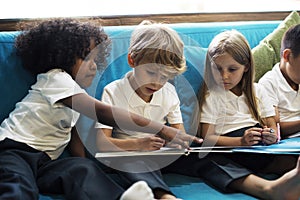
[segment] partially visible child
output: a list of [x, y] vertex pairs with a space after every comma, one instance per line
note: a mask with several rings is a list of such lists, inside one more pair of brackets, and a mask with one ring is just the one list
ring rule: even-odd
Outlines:
[[284, 35], [282, 39], [281, 46], [281, 58], [280, 62], [275, 65], [272, 70], [264, 74], [264, 75], [259, 81], [260, 85], [265, 88], [271, 99], [271, 104], [275, 107], [276, 113], [276, 118], [277, 122], [280, 122], [281, 132], [283, 138], [287, 137], [300, 132], [300, 91], [299, 87], [300, 81], [300, 23], [288, 29]]
[[[132, 67], [132, 71], [128, 72], [124, 78], [112, 82], [105, 87], [101, 100], [109, 104], [123, 108], [129, 111], [159, 122], [184, 131], [183, 123], [180, 108], [180, 103], [174, 86], [167, 81], [182, 73], [186, 70], [186, 64], [183, 52], [183, 42], [177, 33], [165, 24], [157, 23], [148, 21], [144, 21], [132, 32], [128, 55], [128, 64]], [[100, 151], [122, 151], [127, 150], [146, 151], [157, 150], [166, 145], [166, 141], [160, 137], [152, 134], [132, 131], [126, 131], [103, 125], [98, 123], [95, 128], [100, 128], [98, 132], [98, 146]], [[156, 198], [161, 199], [175, 199], [175, 197], [167, 186], [163, 181], [159, 170], [145, 173], [130, 173], [119, 171], [117, 172], [122, 174], [132, 181], [142, 180], [146, 181], [152, 190]], [[150, 165], [147, 161], [143, 162], [138, 159], [134, 161], [131, 159], [118, 164], [119, 169], [126, 165], [128, 169], [140, 168], [150, 169]]]
[[[259, 144], [274, 144], [277, 140], [277, 132], [275, 120], [275, 112], [266, 95], [262, 88], [253, 82], [254, 72], [253, 60], [252, 56], [251, 49], [245, 37], [239, 32], [235, 30], [221, 32], [214, 38], [208, 48], [204, 81], [199, 96], [199, 101], [201, 113], [200, 123], [201, 133], [204, 140], [204, 145], [241, 146], [249, 146]], [[244, 154], [210, 154], [205, 158], [212, 161], [209, 165], [205, 165], [206, 173], [216, 177], [209, 177], [203, 174], [214, 186], [218, 181], [228, 183], [227, 188], [244, 192], [263, 199], [298, 199], [300, 195], [299, 168], [299, 162], [295, 172], [286, 172], [295, 166], [295, 159], [287, 157], [286, 162], [275, 162], [284, 158], [258, 154]], [[285, 171], [287, 174], [276, 180], [270, 181], [261, 178], [255, 175], [263, 167], [265, 171], [283, 174]], [[225, 178], [224, 173], [228, 176], [227, 179], [221, 180], [217, 177], [221, 176]], [[276, 190], [280, 190], [280, 192], [273, 193]], [[287, 180], [293, 176], [292, 180]], [[290, 191], [285, 191], [288, 187]], [[281, 196], [276, 196], [280, 193]]]
[[33, 74], [37, 76], [37, 81], [31, 88], [27, 96], [20, 102], [16, 104], [16, 108], [10, 113], [9, 117], [2, 122], [0, 129], [0, 199], [38, 199], [39, 192], [50, 194], [64, 194], [66, 199], [119, 199], [126, 200], [153, 199], [153, 194], [145, 182], [138, 182], [126, 191], [112, 180], [93, 162], [85, 158], [73, 157], [58, 159], [71, 139], [71, 135], [78, 138], [75, 126], [80, 114], [84, 114], [94, 120], [113, 126], [120, 124], [126, 129], [150, 132], [158, 135], [166, 140], [171, 140], [175, 138], [174, 142], [184, 146], [188, 146], [185, 142], [198, 139], [194, 137], [179, 133], [178, 129], [172, 128], [118, 108], [110, 106], [88, 95], [84, 89], [90, 86], [99, 66], [104, 65], [110, 41], [104, 30], [100, 26], [69, 19], [54, 19], [31, 25], [24, 29], [16, 39], [16, 50], [22, 61], [23, 66]]

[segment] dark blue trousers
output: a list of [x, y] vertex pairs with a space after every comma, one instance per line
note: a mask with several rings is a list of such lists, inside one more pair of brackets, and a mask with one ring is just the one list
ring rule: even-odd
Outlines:
[[198, 153], [192, 153], [187, 156], [183, 155], [177, 160], [162, 170], [163, 173], [176, 173], [188, 176], [197, 177], [201, 178], [208, 184], [223, 192], [230, 192], [228, 185], [233, 181], [244, 177], [252, 173], [252, 171], [236, 163], [229, 159], [223, 154], [219, 153], [213, 154], [207, 154], [204, 158], [199, 158]]
[[[141, 180], [145, 181], [148, 185], [153, 191], [158, 190], [163, 190], [170, 194], [173, 194], [168, 186], [164, 181], [160, 170], [162, 167], [158, 164], [163, 163], [158, 161], [158, 157], [144, 156], [133, 156], [131, 157], [118, 157], [115, 159], [109, 159], [110, 163], [106, 165], [112, 172], [118, 174], [121, 181], [121, 185], [125, 188], [127, 188], [134, 183]], [[102, 162], [98, 160], [97, 163]], [[103, 160], [102, 163], [106, 163]]]
[[[236, 180], [247, 176], [251, 174], [256, 174], [263, 168], [270, 164], [274, 157], [273, 155], [264, 155], [248, 153], [209, 153], [204, 157], [199, 158], [199, 153], [192, 153], [187, 156], [182, 156], [172, 164], [164, 168], [163, 172], [168, 172], [177, 173], [185, 175], [199, 177], [204, 179], [209, 184], [215, 187], [223, 192], [229, 192], [231, 191], [228, 187], [229, 184]], [[243, 135], [245, 130], [252, 127], [246, 127], [227, 134], [226, 136], [231, 137], [238, 137]], [[255, 127], [259, 127], [258, 123]]]
[[88, 159], [76, 157], [63, 158], [55, 160], [51, 160], [49, 156], [43, 152], [34, 149], [25, 144], [8, 139], [0, 141], [0, 200], [37, 200], [39, 196], [39, 193], [52, 194], [62, 194], [66, 199], [75, 200], [92, 200], [97, 199], [114, 200], [118, 199], [124, 191], [122, 187], [118, 185], [105, 174], [96, 163]]

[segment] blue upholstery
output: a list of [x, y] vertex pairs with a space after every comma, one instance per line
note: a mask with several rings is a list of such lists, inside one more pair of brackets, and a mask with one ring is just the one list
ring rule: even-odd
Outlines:
[[183, 176], [184, 175], [170, 174], [166, 174], [165, 176], [164, 174], [165, 181], [172, 189], [172, 190], [177, 197], [186, 200], [199, 200], [203, 199], [210, 200], [230, 200], [234, 199], [241, 200], [252, 200], [257, 199], [253, 197], [242, 193], [227, 193], [225, 194], [218, 191], [211, 186], [205, 183], [199, 178]]
[[[171, 24], [170, 26], [179, 32], [185, 44], [185, 52], [188, 68], [184, 74], [175, 78], [172, 82], [175, 86], [179, 95], [185, 126], [189, 134], [194, 134], [197, 128], [196, 117], [197, 119], [197, 101], [195, 95], [199, 88], [202, 78], [205, 55], [206, 50], [212, 38], [217, 34], [222, 31], [230, 29], [236, 29], [242, 32], [249, 41], [251, 48], [255, 47], [263, 38], [274, 30], [279, 25], [280, 21], [252, 21], [248, 22], [222, 22], [200, 23], [193, 23]], [[13, 46], [15, 37], [19, 32], [0, 32], [0, 89], [2, 92], [0, 106], [0, 119], [1, 121], [14, 109], [15, 103], [22, 99], [31, 85], [36, 79], [22, 69], [20, 61], [15, 55], [15, 51]], [[135, 26], [114, 26], [110, 27], [104, 27], [106, 32], [109, 34], [113, 41], [112, 51], [108, 61], [108, 66], [105, 71], [97, 75], [92, 84], [87, 90], [90, 95], [100, 98], [102, 92], [103, 86], [110, 82], [123, 76], [130, 68], [127, 64], [127, 51], [129, 44], [130, 35]], [[210, 187], [198, 178], [187, 177], [179, 175], [170, 174], [165, 176], [166, 180], [174, 192], [179, 197], [187, 200], [200, 199], [254, 199], [251, 197], [240, 193], [228, 194], [223, 194]], [[91, 152], [95, 151], [91, 141], [93, 137], [91, 129], [93, 122], [82, 115], [77, 126], [80, 135], [83, 141]], [[61, 199], [61, 196], [55, 196], [41, 195], [39, 199], [48, 200]]]
[[16, 58], [15, 51], [13, 46], [15, 36], [19, 33], [15, 32], [1, 32], [0, 35], [0, 91], [2, 91], [0, 107], [0, 121], [2, 122], [4, 118], [8, 116], [9, 112], [13, 110], [16, 102], [18, 102], [27, 92], [31, 84], [34, 83], [34, 77], [24, 70], [21, 66], [20, 60]]

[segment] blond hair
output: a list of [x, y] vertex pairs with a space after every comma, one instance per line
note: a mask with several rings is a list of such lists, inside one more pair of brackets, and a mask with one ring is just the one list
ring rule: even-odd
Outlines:
[[233, 57], [234, 60], [240, 64], [246, 66], [248, 69], [244, 74], [239, 84], [242, 91], [245, 94], [247, 102], [246, 102], [253, 117], [259, 122], [260, 122], [263, 126], [264, 122], [260, 116], [257, 99], [255, 94], [254, 87], [254, 77], [255, 71], [252, 53], [249, 44], [247, 40], [241, 33], [236, 30], [229, 30], [221, 33], [214, 37], [208, 48], [206, 58], [206, 62], [204, 80], [202, 84], [201, 88], [198, 94], [200, 112], [202, 110], [202, 106], [206, 97], [208, 94], [208, 90], [213, 88], [216, 84], [212, 72], [212, 64], [218, 57], [223, 55], [226, 53]]
[[154, 63], [158, 64], [163, 65], [165, 69], [171, 76], [175, 76], [182, 73], [186, 70], [186, 62], [183, 51], [184, 44], [177, 32], [165, 24], [161, 23], [157, 23], [152, 21], [144, 20], [133, 32], [131, 36], [130, 44], [128, 52], [133, 60], [136, 66], [140, 64], [150, 63]]

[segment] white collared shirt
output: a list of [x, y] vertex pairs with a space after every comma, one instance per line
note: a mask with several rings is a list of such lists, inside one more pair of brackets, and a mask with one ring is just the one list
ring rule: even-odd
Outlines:
[[69, 141], [71, 136], [70, 131], [77, 121], [80, 114], [68, 107], [58, 101], [67, 97], [73, 96], [75, 94], [86, 93], [72, 78], [69, 74], [59, 69], [54, 69], [46, 73], [38, 75], [36, 83], [31, 88], [27, 96], [20, 102], [16, 104], [15, 110], [10, 113], [9, 117], [2, 122], [0, 129], [0, 140], [7, 138], [20, 142], [25, 143], [35, 149], [43, 151], [49, 155], [51, 159], [55, 159], [60, 156]]
[[[154, 93], [152, 98], [150, 102], [148, 103], [138, 96], [131, 86], [129, 82], [128, 78], [132, 72], [128, 72], [124, 78], [114, 81], [106, 86], [105, 87], [102, 96], [102, 101], [115, 106], [120, 107], [129, 111], [140, 115], [146, 118], [157, 121], [161, 123], [165, 123], [174, 124], [182, 123], [182, 117], [180, 109], [180, 102], [174, 86], [168, 82], [159, 90]], [[131, 131], [127, 131], [114, 130], [115, 137], [120, 138], [125, 138], [136, 137], [140, 138], [151, 135], [148, 133], [137, 132]], [[107, 128], [111, 129], [113, 128], [99, 123], [96, 123], [95, 128]]]
[[[231, 92], [218, 87], [214, 89], [209, 91], [209, 92], [202, 107], [200, 122], [202, 123], [206, 123], [215, 125], [215, 133], [218, 135], [223, 135], [232, 131], [237, 130], [244, 127], [253, 126], [259, 122], [255, 119], [253, 117], [246, 103], [246, 97], [243, 93], [240, 97]], [[265, 117], [275, 116], [275, 111], [272, 105], [269, 101], [268, 97], [264, 97], [265, 93], [262, 88], [255, 84], [255, 90], [259, 108], [260, 116], [264, 118]]]
[[288, 83], [282, 74], [280, 70], [279, 63], [277, 63], [273, 68], [272, 70], [267, 72], [259, 81], [259, 84], [265, 88], [265, 89], [268, 93], [274, 106], [278, 107], [278, 109], [280, 117], [280, 121], [285, 122], [293, 121], [297, 121], [300, 120], [300, 86], [298, 90], [298, 91], [293, 90], [291, 86]]

